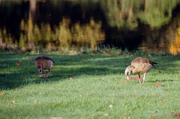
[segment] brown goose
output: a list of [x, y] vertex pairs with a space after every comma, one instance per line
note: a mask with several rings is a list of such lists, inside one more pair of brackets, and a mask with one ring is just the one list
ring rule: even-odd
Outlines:
[[37, 57], [35, 60], [35, 65], [37, 70], [38, 70], [40, 76], [40, 78], [42, 73], [44, 78], [44, 74], [43, 70], [48, 70], [49, 71], [46, 76], [47, 78], [48, 76], [51, 72], [51, 67], [54, 63], [54, 61], [50, 58], [46, 56], [40, 56], [42, 57]]
[[145, 77], [148, 71], [149, 71], [153, 68], [155, 68], [154, 65], [154, 64], [158, 64], [156, 63], [151, 61], [145, 58], [137, 57], [139, 58], [135, 58], [131, 63], [131, 65], [126, 68], [125, 73], [125, 74], [127, 78], [127, 80], [129, 80], [129, 76], [131, 72], [134, 74], [138, 74], [139, 76], [139, 81], [141, 85], [141, 83], [140, 74], [144, 74], [143, 80], [143, 84], [145, 80]]

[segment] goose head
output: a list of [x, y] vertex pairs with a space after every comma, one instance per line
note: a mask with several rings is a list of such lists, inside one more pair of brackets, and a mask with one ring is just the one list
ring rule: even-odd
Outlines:
[[129, 80], [129, 76], [132, 71], [134, 68], [133, 66], [128, 66], [125, 71], [125, 74], [127, 78], [127, 80]]
[[38, 70], [39, 74], [42, 74], [42, 65], [38, 65]]

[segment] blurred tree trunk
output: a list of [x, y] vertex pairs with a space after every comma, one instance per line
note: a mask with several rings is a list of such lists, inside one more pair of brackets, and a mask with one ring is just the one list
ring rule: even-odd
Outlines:
[[124, 16], [124, 11], [125, 1], [123, 0], [121, 2], [121, 11], [123, 14]]
[[28, 30], [28, 42], [29, 44], [32, 40], [32, 36], [33, 24], [34, 19], [36, 10], [36, 0], [30, 0], [30, 2], [29, 6], [30, 4], [29, 9], [29, 17]]
[[133, 17], [133, 4], [131, 3], [129, 10], [128, 20], [131, 21]]
[[144, 5], [144, 11], [146, 11], [148, 6], [148, 0], [145, 0]]
[[36, 10], [36, 0], [30, 0], [30, 5], [29, 14], [32, 21], [34, 20], [34, 18]]

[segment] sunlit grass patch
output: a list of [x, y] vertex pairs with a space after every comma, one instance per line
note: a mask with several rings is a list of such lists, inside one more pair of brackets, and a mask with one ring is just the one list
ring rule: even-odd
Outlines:
[[[180, 95], [179, 90], [180, 90], [179, 69], [179, 56], [157, 56], [149, 57], [145, 57], [159, 64], [148, 73], [144, 84], [140, 85], [138, 81], [125, 81], [126, 78], [124, 74], [125, 69], [136, 56], [125, 56], [113, 55], [103, 56], [99, 54], [89, 55], [67, 55], [59, 53], [55, 55], [49, 54], [17, 54], [19, 55], [11, 54], [2, 54], [0, 57], [0, 68], [1, 66], [0, 74], [4, 74], [0, 78], [0, 118], [41, 118], [62, 117], [63, 119], [70, 118], [121, 118], [172, 118], [171, 112], [180, 112], [180, 105], [178, 105]], [[46, 55], [52, 58], [55, 62], [54, 66], [51, 70], [51, 73], [48, 78], [40, 78], [34, 64], [34, 59], [41, 55]], [[157, 82], [164, 86], [156, 86]], [[16, 62], [22, 63], [18, 66], [16, 66]], [[138, 75], [130, 75], [134, 77]]]

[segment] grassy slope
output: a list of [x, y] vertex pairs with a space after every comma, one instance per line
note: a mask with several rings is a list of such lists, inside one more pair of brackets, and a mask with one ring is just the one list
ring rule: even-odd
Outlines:
[[[0, 76], [0, 116], [2, 119], [7, 118], [11, 119], [22, 118], [31, 118], [36, 119], [55, 117], [61, 117], [65, 119], [72, 118], [95, 118], [93, 119], [118, 118], [149, 118], [156, 114], [155, 118], [171, 118], [171, 112], [180, 112], [180, 106], [179, 102], [180, 92], [180, 82], [179, 78], [180, 68], [180, 64], [179, 57], [171, 57], [173, 56], [165, 57], [160, 56], [154, 57], [146, 57], [160, 64], [156, 66], [156, 69], [152, 69], [146, 76], [145, 84], [140, 85], [138, 81], [133, 81], [125, 82], [124, 70], [136, 56], [131, 57], [114, 55], [109, 56], [95, 55], [81, 55], [45, 54], [51, 57], [55, 62], [52, 72], [48, 78], [40, 78], [34, 64], [34, 59], [40, 55], [34, 54], [16, 54], [4, 53], [0, 55], [0, 74], [5, 74], [5, 76]], [[163, 87], [156, 87], [155, 83], [160, 83], [166, 85]], [[20, 66], [16, 66], [16, 62], [21, 62]], [[113, 105], [113, 108], [110, 108], [109, 105]], [[53, 73], [56, 69], [57, 74]], [[70, 80], [71, 76], [74, 80]], [[160, 70], [163, 73], [159, 73]]]

